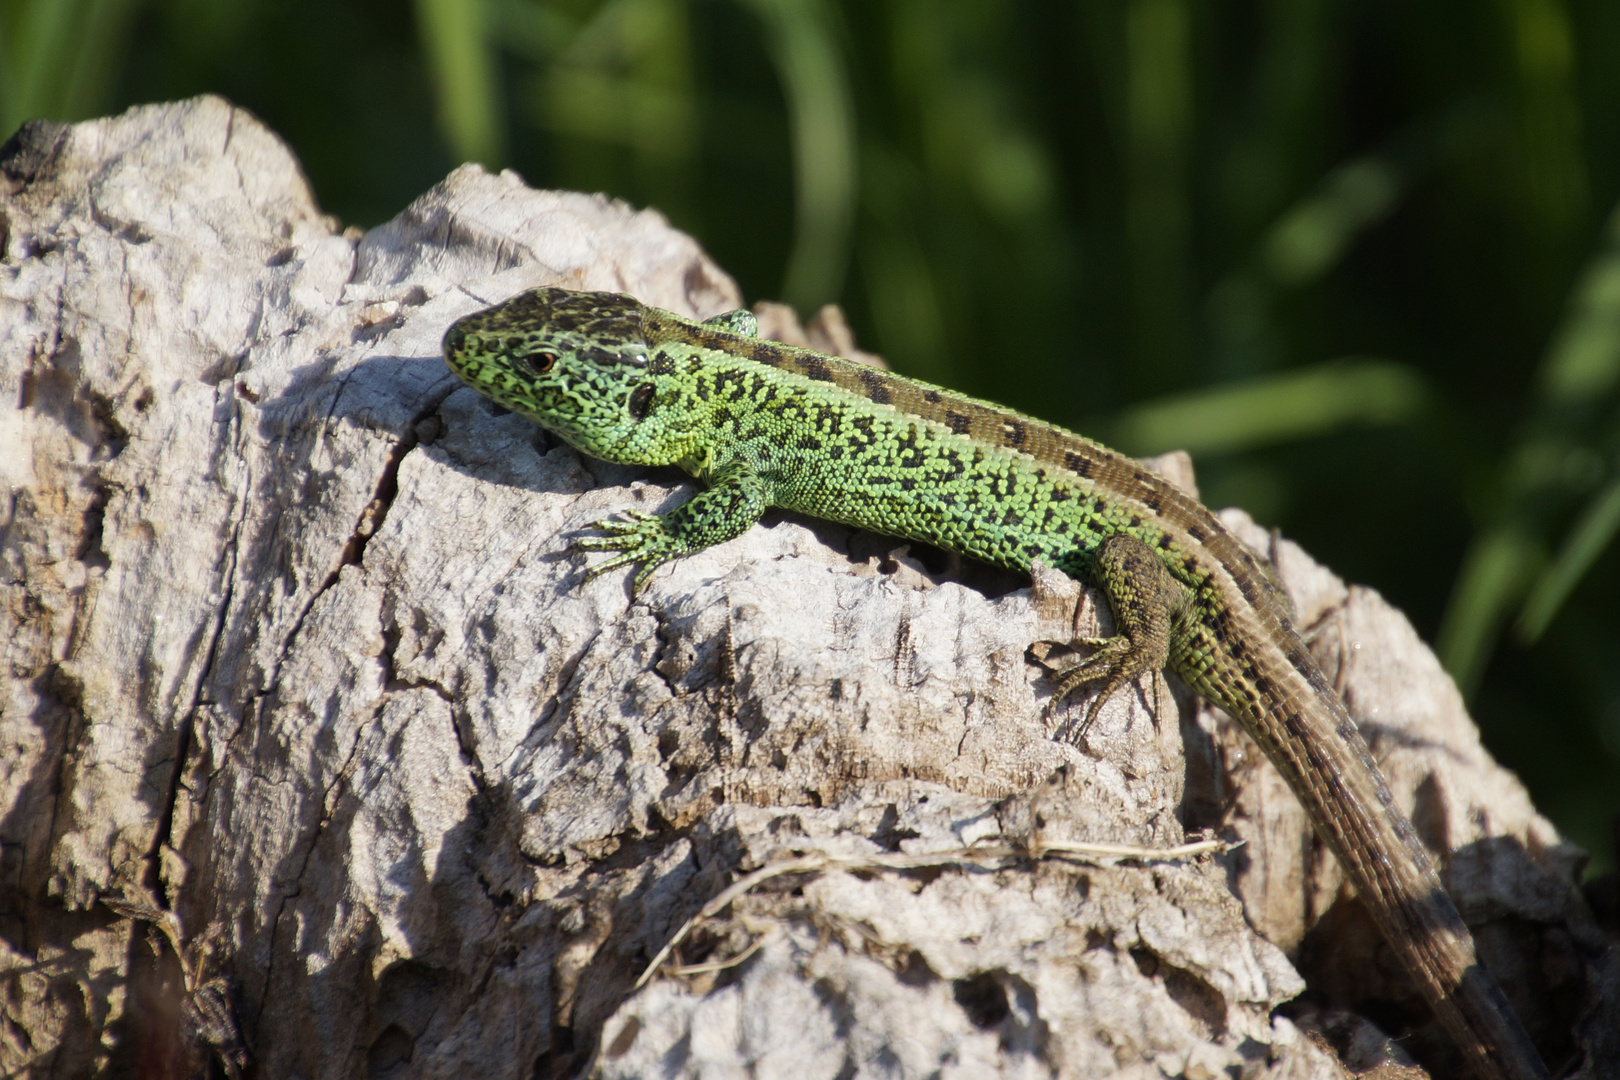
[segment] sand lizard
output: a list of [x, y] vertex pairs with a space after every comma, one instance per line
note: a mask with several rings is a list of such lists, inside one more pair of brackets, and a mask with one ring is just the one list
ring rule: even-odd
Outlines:
[[621, 295], [539, 288], [453, 323], [443, 339], [446, 361], [463, 382], [597, 458], [619, 463], [680, 466], [707, 487], [669, 513], [607, 520], [580, 547], [617, 554], [589, 569], [587, 578], [639, 562], [631, 587], [638, 589], [661, 562], [743, 534], [771, 505], [919, 541], [1023, 572], [1037, 559], [1105, 591], [1119, 633], [1081, 642], [1095, 651], [1056, 677], [1054, 701], [1087, 684], [1102, 684], [1087, 719], [1113, 691], [1143, 673], [1166, 667], [1240, 722], [1282, 773], [1417, 985], [1481, 1079], [1520, 1080], [1548, 1076], [1534, 1046], [1475, 953], [1474, 942], [1409, 821], [1395, 803], [1358, 729], [1301, 640], [1275, 575], [1190, 494], [1117, 452], [1053, 425], [954, 392], [845, 360], [759, 338], [752, 314], [738, 310], [700, 324]]

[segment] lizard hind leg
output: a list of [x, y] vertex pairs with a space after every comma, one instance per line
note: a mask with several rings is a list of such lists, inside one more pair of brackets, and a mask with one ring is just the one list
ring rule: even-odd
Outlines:
[[1058, 672], [1047, 712], [1056, 709], [1074, 690], [1099, 683], [1103, 686], [1088, 708], [1081, 729], [1082, 738], [1107, 700], [1119, 689], [1146, 673], [1162, 670], [1168, 659], [1175, 621], [1185, 608], [1188, 596], [1153, 550], [1134, 536], [1122, 533], [1108, 537], [1099, 547], [1096, 556], [1096, 580], [1109, 599], [1117, 631], [1112, 637], [1080, 638], [1074, 643], [1096, 651], [1092, 655]]

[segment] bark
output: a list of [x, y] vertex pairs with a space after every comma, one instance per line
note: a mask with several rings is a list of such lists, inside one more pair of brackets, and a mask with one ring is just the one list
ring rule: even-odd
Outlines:
[[[775, 513], [746, 536], [664, 567], [634, 600], [622, 572], [586, 584], [568, 538], [618, 510], [676, 505], [691, 489], [678, 473], [602, 465], [460, 387], [439, 359], [442, 331], [456, 317], [537, 284], [617, 290], [698, 318], [740, 306], [736, 284], [656, 213], [461, 167], [387, 225], [362, 233], [321, 214], [291, 153], [252, 116], [214, 97], [67, 127], [31, 123], [0, 153], [0, 467], [5, 669], [0, 672], [0, 1071], [8, 1075], [509, 1076], [1334, 1076], [1415, 1050], [1441, 1075], [1455, 1062], [1276, 774], [1228, 720], [1157, 678], [1114, 700], [1081, 739], [1082, 702], [1047, 721], [1046, 642], [1097, 623], [1098, 597], [1046, 578], [1039, 585], [843, 527]], [[1276, 560], [1314, 644], [1430, 847], [1492, 966], [1554, 1065], [1580, 1059], [1593, 1077], [1619, 1056], [1614, 937], [1595, 923], [1574, 884], [1581, 859], [1483, 750], [1456, 691], [1401, 614], [1230, 510], [1226, 521]], [[639, 973], [705, 902], [747, 871], [818, 852], [843, 862], [764, 881], [686, 934], [668, 965], [638, 989]], [[1199, 828], [1246, 844], [1216, 858], [1041, 856], [1064, 840], [1171, 847]], [[897, 869], [893, 859], [976, 844], [1027, 854]], [[854, 350], [835, 313], [810, 332]]]

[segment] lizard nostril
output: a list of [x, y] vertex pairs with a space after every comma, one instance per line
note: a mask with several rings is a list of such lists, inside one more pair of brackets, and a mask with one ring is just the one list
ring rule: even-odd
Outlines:
[[444, 353], [448, 356], [461, 349], [465, 340], [465, 333], [459, 322], [451, 325], [444, 335], [442, 346]]

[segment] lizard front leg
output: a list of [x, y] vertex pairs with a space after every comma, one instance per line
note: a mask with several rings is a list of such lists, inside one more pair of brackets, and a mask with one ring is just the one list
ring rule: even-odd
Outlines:
[[1189, 601], [1187, 589], [1174, 579], [1156, 553], [1136, 537], [1119, 532], [1102, 541], [1096, 553], [1096, 582], [1108, 597], [1117, 631], [1112, 637], [1082, 638], [1075, 643], [1098, 651], [1057, 673], [1054, 694], [1047, 708], [1054, 709], [1070, 694], [1083, 686], [1101, 683], [1102, 687], [1087, 710], [1082, 732], [1091, 725], [1102, 706], [1117, 690], [1146, 672], [1162, 670], [1167, 663], [1176, 622], [1185, 611]]
[[738, 460], [720, 468], [707, 478], [710, 486], [680, 506], [659, 516], [634, 510], [627, 512], [628, 519], [605, 519], [592, 525], [609, 535], [581, 539], [574, 544], [575, 550], [616, 552], [620, 553], [588, 570], [584, 578], [587, 582], [605, 573], [636, 562], [644, 563], [632, 579], [632, 594], [637, 593], [657, 567], [668, 560], [737, 537], [756, 524], [769, 504], [769, 485], [746, 461]]

